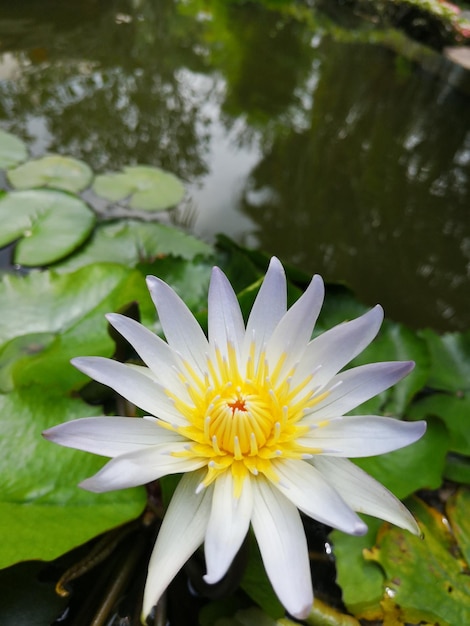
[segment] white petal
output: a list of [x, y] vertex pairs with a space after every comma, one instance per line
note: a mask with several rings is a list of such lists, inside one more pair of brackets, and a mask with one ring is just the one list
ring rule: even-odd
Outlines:
[[168, 344], [141, 324], [130, 318], [119, 314], [108, 314], [106, 317], [111, 325], [130, 343], [145, 363], [153, 372], [157, 380], [165, 387], [169, 388], [180, 396], [182, 394], [186, 395], [186, 391], [178, 376], [178, 370], [181, 364], [178, 357]]
[[153, 276], [147, 276], [147, 283], [152, 299], [156, 307], [165, 336], [171, 348], [180, 353], [184, 359], [188, 360], [192, 367], [196, 367], [202, 374], [206, 369], [206, 355], [208, 351], [208, 342], [199, 324], [189, 309], [180, 297], [163, 281]]
[[254, 505], [252, 523], [263, 561], [267, 574], [279, 599], [291, 615], [300, 619], [306, 618], [312, 607], [313, 595], [307, 544], [303, 527], [299, 514], [294, 505], [261, 477], [257, 477], [253, 482]]
[[59, 425], [44, 431], [43, 436], [47, 439], [64, 446], [82, 450], [103, 456], [112, 457], [148, 446], [172, 442], [179, 442], [184, 439], [175, 432], [162, 428], [156, 419], [154, 422], [139, 418], [102, 416], [76, 419]]
[[156, 605], [164, 591], [183, 565], [202, 543], [204, 538], [210, 513], [212, 494], [212, 485], [205, 489], [200, 493], [196, 495], [195, 490], [204, 477], [199, 471], [183, 476], [171, 500], [170, 504], [163, 520], [149, 564], [143, 602], [143, 619], [147, 617], [154, 605]]
[[206, 459], [171, 456], [170, 450], [178, 453], [186, 449], [186, 443], [165, 443], [154, 446], [143, 448], [115, 457], [110, 461], [96, 474], [80, 483], [81, 488], [98, 493], [132, 487], [145, 484], [166, 475], [194, 471], [208, 464]]
[[332, 378], [329, 384], [318, 392], [322, 394], [331, 390], [325, 398], [314, 408], [312, 413], [306, 416], [305, 421], [314, 423], [328, 418], [341, 416], [393, 385], [409, 373], [414, 367], [414, 362], [383, 362], [369, 364], [349, 369]]
[[383, 309], [378, 305], [357, 319], [338, 325], [315, 338], [307, 347], [305, 352], [293, 378], [292, 387], [303, 380], [309, 375], [315, 372], [313, 383], [316, 387], [324, 385], [348, 363], [365, 349], [376, 336], [383, 320]]
[[280, 376], [288, 372], [295, 363], [301, 358], [304, 351], [311, 338], [312, 332], [323, 302], [324, 292], [323, 280], [317, 274], [312, 280], [307, 289], [282, 318], [269, 339], [266, 350], [267, 359], [271, 369], [274, 369], [279, 359], [285, 355], [286, 359], [281, 370]]
[[227, 346], [230, 344], [238, 351], [242, 343], [245, 331], [243, 319], [237, 298], [229, 281], [219, 268], [213, 267], [209, 289], [208, 306], [208, 335], [210, 344], [220, 349], [223, 355], [227, 355]]
[[316, 457], [311, 461], [354, 510], [388, 521], [415, 534], [419, 534], [420, 532], [416, 522], [411, 514], [401, 502], [390, 492], [378, 482], [353, 463], [346, 459], [322, 457]]
[[244, 351], [245, 356], [249, 353], [250, 345], [253, 340], [255, 341], [257, 348], [255, 355], [255, 359], [259, 356], [259, 352], [263, 349], [265, 344], [272, 334], [275, 328], [285, 314], [287, 309], [287, 290], [285, 273], [281, 264], [277, 258], [273, 257], [270, 262], [267, 272], [251, 310], [247, 324]]
[[224, 576], [243, 542], [249, 528], [253, 505], [252, 491], [250, 478], [245, 479], [240, 497], [234, 497], [234, 484], [231, 471], [229, 470], [215, 480], [213, 500], [204, 545], [207, 569], [204, 579], [209, 585], [217, 582]]
[[338, 493], [325, 479], [323, 475], [310, 464], [305, 461], [285, 459], [276, 463], [275, 469], [280, 477], [280, 482], [274, 484], [292, 503], [309, 516], [321, 522], [350, 534], [357, 535], [364, 534], [368, 529], [363, 521], [355, 514]]
[[137, 406], [169, 423], [179, 425], [186, 425], [187, 421], [175, 408], [173, 402], [166, 394], [162, 386], [148, 376], [141, 373], [138, 368], [128, 366], [122, 363], [101, 357], [79, 357], [71, 360], [74, 366], [99, 382], [108, 386]]
[[328, 456], [364, 457], [378, 455], [410, 445], [419, 439], [424, 433], [426, 429], [426, 423], [422, 421], [418, 422], [406, 422], [391, 418], [375, 416], [348, 416], [335, 418], [324, 426], [313, 429], [309, 435], [299, 440], [300, 445], [325, 449]]

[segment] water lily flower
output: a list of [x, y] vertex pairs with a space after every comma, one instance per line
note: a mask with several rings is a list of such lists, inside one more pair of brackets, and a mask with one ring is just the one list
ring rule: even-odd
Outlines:
[[322, 279], [315, 275], [304, 294], [287, 310], [286, 280], [282, 264], [273, 257], [245, 326], [237, 298], [222, 270], [213, 268], [208, 297], [208, 338], [180, 297], [161, 279], [148, 277], [148, 286], [157, 310], [166, 341], [131, 319], [114, 313], [106, 318], [133, 345], [146, 367], [126, 364], [100, 357], [74, 358], [73, 365], [150, 414], [143, 418], [111, 416], [83, 418], [51, 428], [44, 435], [53, 442], [112, 458], [97, 474], [81, 483], [81, 487], [97, 493], [141, 485], [169, 474], [183, 474], [165, 515], [149, 564], [142, 613], [148, 615], [180, 568], [198, 548], [204, 543], [207, 584], [216, 583], [225, 575], [251, 526], [258, 542], [265, 569], [277, 595], [290, 614], [301, 619], [309, 614], [313, 599], [307, 543], [299, 511], [327, 525], [357, 536], [366, 532], [366, 525], [356, 512], [377, 516], [417, 534], [417, 525], [411, 514], [388, 490], [346, 458], [383, 454], [418, 441], [425, 431], [425, 422], [406, 422], [376, 415], [346, 416], [352, 409], [396, 383], [413, 368], [413, 362], [381, 362], [341, 370], [375, 338], [383, 319], [380, 305], [358, 318], [339, 325], [311, 340], [312, 332], [323, 302], [324, 290]]

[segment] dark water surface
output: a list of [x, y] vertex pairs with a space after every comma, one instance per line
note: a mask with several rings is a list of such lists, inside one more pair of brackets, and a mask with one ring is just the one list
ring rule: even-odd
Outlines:
[[84, 159], [98, 172], [134, 163], [148, 163], [168, 168], [186, 181], [189, 190], [185, 210], [193, 232], [209, 241], [220, 231], [246, 245], [261, 248], [308, 271], [320, 272], [326, 280], [346, 282], [367, 304], [383, 303], [388, 316], [418, 327], [461, 330], [470, 327], [470, 99], [463, 70], [438, 57], [433, 66], [410, 63], [405, 50], [398, 54], [387, 45], [369, 43], [372, 31], [348, 30], [332, 23], [305, 3], [239, 3], [226, 1], [126, 0], [25, 0], [0, 5], [0, 126], [26, 139], [34, 156], [54, 151]]

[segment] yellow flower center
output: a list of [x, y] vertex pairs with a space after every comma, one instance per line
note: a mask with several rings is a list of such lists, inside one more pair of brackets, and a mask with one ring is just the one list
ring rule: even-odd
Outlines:
[[229, 345], [226, 358], [217, 348], [213, 358], [207, 359], [208, 371], [204, 377], [195, 372], [188, 362], [184, 363], [185, 371], [180, 376], [188, 391], [191, 401], [186, 403], [168, 391], [177, 409], [188, 420], [188, 426], [174, 428], [188, 439], [188, 450], [174, 454], [207, 459], [208, 472], [202, 484], [207, 486], [221, 473], [231, 468], [238, 493], [248, 472], [256, 475], [261, 472], [274, 481], [278, 479], [275, 469], [275, 460], [281, 458], [305, 458], [320, 451], [303, 447], [296, 441], [308, 431], [308, 427], [299, 423], [307, 411], [324, 398], [326, 394], [315, 395], [310, 386], [311, 375], [292, 388], [293, 367], [286, 375], [281, 373], [287, 356], [283, 354], [271, 372], [263, 352], [255, 359], [255, 344], [251, 345], [250, 355], [241, 373], [235, 347]]

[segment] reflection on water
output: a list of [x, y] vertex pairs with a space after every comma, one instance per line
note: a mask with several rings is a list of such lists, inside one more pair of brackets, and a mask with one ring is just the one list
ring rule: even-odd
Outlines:
[[439, 329], [463, 329], [469, 327], [470, 259], [469, 180], [470, 168], [470, 93], [453, 86], [461, 80], [448, 60], [427, 72], [379, 44], [345, 43], [344, 32], [310, 9], [291, 11], [289, 2], [272, 10], [259, 3], [228, 3], [224, 0], [175, 0], [81, 1], [29, 0], [20, 7], [0, 8], [0, 125], [26, 139], [35, 155], [48, 151], [72, 154], [89, 162], [97, 170], [115, 169], [129, 163], [149, 163], [169, 168], [188, 182], [191, 206], [196, 206], [195, 232], [209, 240], [221, 231], [250, 246], [258, 246], [309, 271], [321, 272], [327, 280], [346, 281], [366, 303], [382, 302], [389, 316], [417, 326], [431, 325]]

